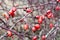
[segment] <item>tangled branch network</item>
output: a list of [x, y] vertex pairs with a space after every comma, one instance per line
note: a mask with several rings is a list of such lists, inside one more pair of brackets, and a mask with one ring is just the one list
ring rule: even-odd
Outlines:
[[60, 0], [0, 0], [0, 40], [60, 40]]

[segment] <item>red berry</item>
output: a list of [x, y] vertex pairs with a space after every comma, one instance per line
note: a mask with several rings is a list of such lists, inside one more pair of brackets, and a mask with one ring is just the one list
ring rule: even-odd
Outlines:
[[7, 31], [7, 34], [10, 38], [12, 36], [12, 32], [11, 31]]
[[44, 34], [42, 37], [42, 40], [46, 40], [46, 36]]
[[25, 24], [24, 26], [24, 30], [28, 30], [29, 27], [28, 24]]
[[13, 13], [17, 10], [16, 7], [14, 7], [9, 11], [9, 15], [13, 17], [15, 16], [15, 13]]
[[31, 9], [27, 9], [26, 11], [27, 13], [31, 13], [33, 11]]
[[50, 14], [51, 12], [51, 10], [47, 10], [47, 13], [44, 15], [46, 16]]
[[38, 23], [42, 23], [42, 21], [43, 21], [41, 17], [38, 19]]
[[56, 1], [60, 3], [60, 0], [58, 0]]
[[38, 15], [36, 17], [38, 20], [40, 16]]
[[9, 14], [10, 16], [14, 17], [15, 15], [15, 13], [11, 10], [10, 9]]
[[51, 22], [49, 25], [50, 29], [54, 28], [53, 27], [53, 24]]
[[37, 23], [34, 27], [36, 28], [36, 30], [40, 29], [40, 25], [38, 24]]
[[33, 40], [37, 40], [37, 36], [35, 36], [31, 39]]
[[60, 10], [60, 7], [58, 6], [56, 6], [55, 10], [58, 10], [56, 11]]
[[36, 30], [36, 28], [34, 27], [32, 27], [32, 31], [35, 32]]
[[51, 13], [46, 16], [49, 18], [53, 18], [53, 14]]

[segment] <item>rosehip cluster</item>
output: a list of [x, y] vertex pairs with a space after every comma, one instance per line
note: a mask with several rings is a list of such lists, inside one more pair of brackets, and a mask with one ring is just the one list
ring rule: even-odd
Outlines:
[[34, 32], [42, 28], [40, 26], [39, 24], [35, 24], [33, 28], [32, 26], [32, 31]]
[[46, 14], [47, 18], [50, 18], [48, 19], [53, 18], [53, 12], [52, 14], [51, 10], [48, 10]]
[[9, 11], [9, 15], [13, 17], [15, 16], [15, 13], [14, 13], [17, 9], [18, 8], [14, 7]]
[[[6, 18], [7, 21], [9, 18], [11, 16], [11, 17], [14, 17], [15, 16], [15, 12], [18, 9], [16, 7], [13, 7], [8, 13], [5, 13], [3, 15]], [[11, 15], [9, 16], [9, 15]]]
[[[32, 17], [35, 17], [34, 21], [36, 19], [38, 23], [37, 24], [33, 23], [34, 24], [33, 27], [30, 27], [29, 24], [26, 23], [26, 24], [23, 25], [23, 30], [27, 32], [27, 30], [29, 30], [29, 28], [31, 28], [31, 32], [33, 33], [33, 36], [31, 36], [32, 37], [32, 40], [38, 40], [38, 39], [40, 35], [39, 36], [38, 35], [35, 35], [36, 31], [40, 31], [42, 29], [43, 31], [45, 31], [45, 28], [41, 27], [41, 24], [45, 22], [46, 18], [48, 19], [54, 18], [53, 11], [52, 10], [48, 10], [46, 11], [46, 14], [42, 14], [42, 15], [36, 15], [36, 16], [32, 16], [33, 14], [31, 14]], [[17, 4], [8, 11], [8, 13], [5, 13], [3, 15], [6, 18], [7, 21], [11, 17], [13, 18], [15, 17], [15, 13], [17, 11], [17, 8], [15, 7], [20, 6]], [[20, 9], [23, 9], [27, 13], [29, 14], [29, 13], [32, 13], [33, 12], [32, 8], [29, 8], [29, 7], [24, 7]], [[12, 33], [11, 31], [7, 31], [7, 35], [8, 37], [12, 37], [13, 34]], [[38, 4], [36, 4], [36, 7], [39, 10], [38, 8], [42, 9], [43, 10], [44, 9], [44, 6], [45, 4], [43, 4], [41, 5], [41, 8], [38, 6]], [[49, 23], [49, 27], [51, 31], [52, 28], [54, 27], [54, 24], [53, 23]], [[41, 35], [41, 40], [46, 40], [46, 35]], [[60, 11], [60, 7], [59, 6], [54, 7], [55, 8], [55, 11]], [[23, 17], [22, 19], [19, 20], [19, 22], [23, 22], [23, 21], [25, 22], [24, 20], [24, 18], [26, 18], [26, 16]], [[27, 34], [25, 35], [25, 33], [22, 32], [25, 38], [25, 36], [27, 37], [28, 36], [30, 37], [29, 34]], [[60, 3], [60, 0], [56, 0], [57, 1], [57, 3]], [[18, 35], [19, 33], [16, 32]], [[15, 23], [18, 24], [18, 22]], [[44, 24], [44, 27], [46, 24]], [[43, 13], [42, 11], [41, 13]], [[12, 27], [16, 25], [14, 25]], [[42, 33], [43, 34], [43, 32]], [[31, 0], [32, 1], [32, 0]], [[1, 4], [1, 3], [0, 3]], [[46, 4], [47, 5], [47, 4]], [[49, 4], [48, 5], [49, 5]], [[34, 7], [33, 7], [34, 8]], [[38, 8], [37, 7], [38, 7]], [[30, 17], [30, 16], [29, 16]], [[50, 20], [49, 20], [50, 21]], [[43, 29], [42, 28], [43, 28]], [[19, 35], [20, 36], [20, 35]]]
[[37, 15], [36, 18], [38, 19], [38, 23], [41, 24], [45, 18], [45, 16], [43, 15], [41, 16]]

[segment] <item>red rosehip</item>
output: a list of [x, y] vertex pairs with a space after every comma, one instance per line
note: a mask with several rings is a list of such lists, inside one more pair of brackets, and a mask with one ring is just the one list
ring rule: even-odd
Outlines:
[[38, 23], [42, 23], [42, 21], [43, 21], [41, 17], [38, 19]]
[[60, 3], [60, 0], [58, 0], [56, 1]]
[[9, 19], [9, 15], [5, 13], [3, 15], [6, 19], [7, 21]]
[[27, 13], [31, 13], [33, 11], [31, 9], [27, 9], [26, 11]]
[[12, 32], [11, 31], [7, 31], [7, 34], [10, 38], [12, 36]]
[[44, 15], [46, 16], [50, 14], [51, 12], [51, 10], [47, 10], [46, 14]]
[[29, 27], [28, 24], [25, 24], [24, 26], [24, 30], [28, 30]]
[[60, 7], [58, 6], [56, 6], [55, 10], [58, 10], [56, 11], [60, 10]]
[[53, 18], [53, 14], [51, 13], [46, 16], [49, 18]]
[[38, 15], [36, 17], [38, 20], [40, 16]]
[[42, 35], [42, 40], [46, 40], [46, 36], [44, 35]]
[[14, 17], [15, 15], [15, 13], [11, 10], [10, 9], [9, 14], [10, 16]]
[[34, 27], [36, 28], [36, 30], [40, 29], [40, 25], [38, 24], [37, 23]]
[[49, 25], [50, 29], [52, 29], [54, 25], [51, 23]]
[[37, 40], [37, 36], [35, 36], [31, 39], [33, 40]]
[[36, 30], [36, 28], [34, 27], [32, 27], [32, 31], [35, 32]]

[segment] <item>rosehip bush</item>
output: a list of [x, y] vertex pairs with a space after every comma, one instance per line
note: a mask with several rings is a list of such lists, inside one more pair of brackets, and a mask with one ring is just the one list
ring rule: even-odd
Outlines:
[[0, 40], [60, 40], [60, 0], [0, 0]]

